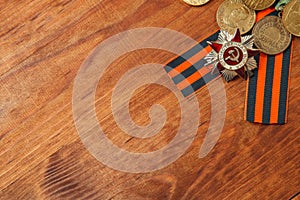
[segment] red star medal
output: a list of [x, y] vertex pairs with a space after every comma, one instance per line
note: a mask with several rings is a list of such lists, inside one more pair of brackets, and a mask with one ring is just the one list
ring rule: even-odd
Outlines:
[[217, 42], [207, 42], [213, 49], [205, 58], [206, 62], [206, 66], [207, 65], [215, 64], [213, 68], [212, 73], [216, 73], [216, 71], [220, 71], [226, 81], [230, 81], [237, 75], [246, 80], [248, 76], [252, 76], [251, 70], [257, 68], [257, 64], [254, 56], [258, 54], [259, 50], [253, 48], [253, 36], [251, 35], [245, 36], [241, 36], [239, 29], [238, 28], [234, 36], [225, 31], [221, 31], [218, 38]]

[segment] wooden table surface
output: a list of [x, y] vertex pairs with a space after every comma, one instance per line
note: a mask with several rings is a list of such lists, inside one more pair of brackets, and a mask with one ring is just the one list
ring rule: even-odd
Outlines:
[[[184, 154], [177, 160], [164, 168], [148, 173], [128, 173], [113, 169], [96, 160], [84, 146], [76, 130], [72, 110], [72, 99], [74, 80], [81, 65], [99, 43], [120, 32], [135, 28], [160, 27], [178, 31], [196, 40], [200, 40], [213, 33], [218, 27], [214, 16], [222, 0], [213, 0], [203, 7], [191, 7], [178, 0], [34, 0], [12, 1], [1, 0], [0, 5], [0, 164], [0, 199], [185, 199], [237, 199], [282, 200], [289, 199], [300, 191], [300, 109], [299, 105], [300, 81], [300, 38], [294, 38], [288, 124], [283, 126], [273, 125], [269, 126], [249, 123], [243, 119], [246, 82], [240, 79], [225, 84], [227, 103], [226, 119], [222, 133], [214, 149], [205, 158], [198, 158], [199, 150], [209, 126], [211, 111], [210, 97], [206, 87], [196, 94], [201, 112], [200, 124], [194, 141]], [[175, 135], [180, 123], [180, 107], [176, 96], [165, 87], [155, 84], [146, 85], [135, 91], [130, 101], [130, 113], [133, 120], [139, 125], [150, 124], [149, 109], [153, 104], [161, 104], [166, 110], [168, 118], [163, 129], [156, 136], [146, 139], [131, 138], [119, 128], [113, 118], [110, 102], [113, 89], [122, 75], [132, 68], [147, 63], [165, 63], [175, 55], [171, 53], [155, 49], [143, 49], [129, 53], [113, 62], [100, 80], [95, 95], [97, 116], [105, 134], [114, 144], [125, 150], [135, 152], [151, 152], [166, 146]]]

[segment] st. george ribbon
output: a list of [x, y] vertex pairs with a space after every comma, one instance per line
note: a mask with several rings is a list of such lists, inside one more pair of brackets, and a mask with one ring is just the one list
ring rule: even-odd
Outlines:
[[[251, 72], [251, 78], [247, 78], [247, 84], [245, 106], [245, 113], [244, 117], [246, 121], [254, 123], [269, 124], [283, 124], [287, 123], [289, 83], [291, 67], [292, 49], [292, 44], [283, 52], [276, 55], [267, 55], [262, 52], [254, 57], [259, 67]], [[220, 31], [215, 31], [212, 35], [201, 41], [195, 46], [188, 50], [180, 56], [176, 57], [169, 62], [164, 67], [169, 76], [176, 85], [178, 89], [182, 92], [183, 96], [187, 97], [211, 82], [219, 78], [223, 75], [225, 79], [224, 73], [213, 73], [213, 65], [207, 66], [206, 56], [213, 51], [212, 47], [207, 43], [211, 41], [217, 41], [219, 37]], [[273, 7], [264, 10], [257, 13], [256, 22], [270, 15], [278, 16], [278, 12]]]

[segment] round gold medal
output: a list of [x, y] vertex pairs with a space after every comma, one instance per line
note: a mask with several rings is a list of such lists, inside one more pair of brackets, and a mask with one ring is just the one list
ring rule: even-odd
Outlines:
[[287, 4], [284, 9], [283, 12], [282, 20], [285, 27], [290, 33], [296, 36], [300, 37], [300, 0], [293, 0]]
[[192, 6], [200, 6], [205, 4], [211, 0], [183, 0], [184, 2]]
[[276, 16], [268, 16], [259, 21], [254, 27], [253, 29], [254, 43], [256, 46], [258, 48], [263, 52], [270, 55], [275, 55], [280, 53], [287, 49], [291, 42], [291, 38], [292, 38], [291, 34], [286, 30], [281, 19], [282, 18], [280, 18]]
[[268, 8], [274, 4], [276, 0], [244, 0], [242, 1], [246, 4], [245, 5], [252, 9], [257, 10], [263, 10], [267, 8]]
[[254, 10], [250, 9], [246, 6], [245, 6], [241, 0], [225, 0], [220, 6], [217, 12], [217, 22], [220, 28], [230, 33], [230, 34], [234, 34], [237, 28], [241, 31], [241, 34], [247, 33], [253, 26], [255, 23], [256, 18], [256, 14]]

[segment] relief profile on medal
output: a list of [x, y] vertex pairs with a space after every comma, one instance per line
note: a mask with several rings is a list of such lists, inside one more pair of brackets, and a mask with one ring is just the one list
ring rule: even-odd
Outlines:
[[242, 36], [238, 28], [234, 35], [231, 34], [226, 31], [221, 30], [217, 41], [207, 43], [212, 47], [212, 51], [204, 58], [206, 62], [206, 66], [212, 65], [212, 73], [216, 73], [220, 72], [224, 79], [228, 82], [232, 80], [237, 76], [238, 76], [246, 80], [247, 78], [252, 76], [252, 70], [258, 67], [254, 56], [258, 54], [259, 50], [253, 48], [253, 44], [254, 40], [252, 35]]
[[241, 32], [241, 34], [247, 33], [253, 26], [255, 23], [256, 18], [256, 14], [254, 10], [250, 9], [240, 0], [225, 0], [220, 6], [218, 9], [217, 14], [217, 22], [220, 28], [232, 34], [234, 34], [236, 29], [238, 28]]

